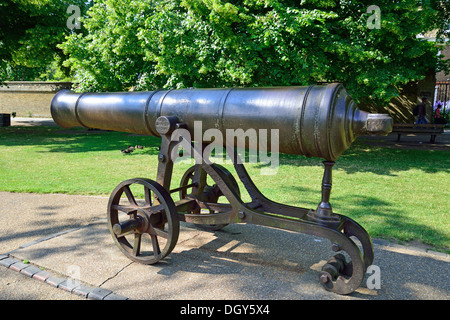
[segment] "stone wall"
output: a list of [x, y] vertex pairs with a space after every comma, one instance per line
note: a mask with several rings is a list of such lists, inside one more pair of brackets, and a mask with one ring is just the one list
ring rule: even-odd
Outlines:
[[71, 82], [51, 82], [29, 81], [11, 81], [0, 87], [0, 113], [7, 113], [11, 114], [15, 112], [17, 117], [34, 117], [51, 118], [50, 107], [51, 101], [56, 92], [63, 89], [69, 89], [73, 86]]

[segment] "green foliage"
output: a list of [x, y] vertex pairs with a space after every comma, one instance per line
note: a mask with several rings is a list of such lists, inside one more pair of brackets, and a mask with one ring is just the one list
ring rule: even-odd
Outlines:
[[118, 0], [108, 1], [97, 2], [92, 9], [88, 11], [88, 18], [82, 19], [81, 23], [89, 31], [87, 35], [79, 34], [71, 34], [65, 43], [60, 46], [70, 57], [66, 64], [71, 66], [75, 71], [75, 75], [83, 90], [120, 90], [135, 85], [142, 74], [149, 74], [153, 68], [144, 59], [144, 50], [137, 34], [145, 19], [144, 15], [145, 3]]
[[[60, 66], [62, 61], [66, 59], [62, 50], [57, 48], [57, 44], [63, 42], [67, 34], [74, 32], [67, 27], [67, 21], [70, 15], [67, 11], [69, 5], [78, 5], [82, 14], [90, 5], [90, 1], [76, 0], [65, 1], [61, 0], [56, 1], [48, 0], [1, 0], [0, 5], [0, 79], [15, 80], [34, 80], [41, 78], [41, 74], [55, 68], [54, 63], [59, 63], [56, 68], [67, 76], [69, 70], [63, 70]], [[62, 78], [61, 74], [55, 77]]]
[[3, 67], [0, 70], [0, 79], [3, 79], [7, 81], [25, 81], [38, 78], [41, 73], [44, 69], [41, 67], [31, 68], [18, 65], [14, 65], [5, 62]]
[[71, 81], [72, 79], [67, 74], [67, 70], [61, 67], [62, 64], [60, 56], [55, 56], [55, 58], [47, 65], [40, 66], [36, 67], [28, 67], [13, 63], [7, 62], [4, 67], [0, 71], [0, 79], [4, 79], [6, 81]]
[[73, 34], [60, 46], [70, 57], [65, 63], [74, 70], [80, 91], [94, 90], [98, 91], [127, 90], [134, 85], [138, 91], [158, 88], [301, 85], [325, 81], [338, 81], [343, 83], [354, 98], [368, 97], [380, 102], [388, 100], [397, 94], [397, 88], [403, 84], [423, 78], [427, 71], [437, 66], [444, 68], [437, 55], [438, 49], [435, 43], [419, 39], [417, 35], [443, 26], [440, 2], [408, 0], [397, 1], [383, 0], [377, 2], [381, 15], [380, 29], [369, 29], [368, 22], [373, 13], [367, 10], [372, 1], [305, 0], [301, 1], [275, 0], [238, 0], [232, 1], [210, 0], [102, 0], [95, 3], [82, 22], [87, 31], [87, 35]]

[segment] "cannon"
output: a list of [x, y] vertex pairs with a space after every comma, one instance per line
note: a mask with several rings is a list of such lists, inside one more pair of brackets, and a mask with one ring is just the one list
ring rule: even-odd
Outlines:
[[[112, 191], [107, 208], [108, 227], [116, 246], [131, 260], [145, 264], [156, 264], [170, 254], [177, 242], [180, 230], [180, 221], [196, 224], [211, 230], [218, 230], [232, 223], [249, 223], [303, 233], [329, 239], [336, 254], [323, 266], [318, 279], [325, 289], [340, 294], [349, 294], [358, 288], [374, 258], [371, 238], [364, 228], [350, 218], [334, 212], [331, 206], [332, 168], [336, 160], [358, 136], [366, 134], [385, 135], [392, 131], [392, 119], [386, 114], [371, 114], [360, 110], [340, 83], [300, 87], [232, 88], [160, 90], [148, 92], [96, 93], [77, 93], [67, 90], [58, 91], [51, 103], [52, 117], [59, 126], [68, 128], [78, 126], [156, 136], [161, 138], [156, 179], [134, 178], [122, 182]], [[245, 138], [243, 148], [322, 158], [324, 167], [320, 200], [316, 208], [302, 208], [274, 202], [263, 195], [252, 181], [236, 148], [240, 137], [235, 134], [232, 139], [217, 139], [220, 134], [226, 135], [230, 130], [241, 134], [251, 130], [276, 133], [265, 139], [267, 144], [251, 143]], [[237, 175], [252, 200], [244, 202], [235, 176], [224, 167], [211, 161], [210, 154], [203, 152], [213, 145], [222, 145], [232, 161]], [[196, 159], [195, 164], [185, 172], [177, 188], [171, 189], [173, 166], [180, 144], [186, 153]], [[143, 196], [139, 200], [135, 193], [135, 185], [143, 189]], [[207, 135], [208, 130], [214, 130], [214, 139]], [[228, 202], [220, 201], [224, 196]]]

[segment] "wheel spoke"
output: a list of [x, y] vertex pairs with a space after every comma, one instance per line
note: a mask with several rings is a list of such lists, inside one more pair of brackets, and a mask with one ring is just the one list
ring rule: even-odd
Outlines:
[[160, 212], [164, 210], [164, 206], [160, 204], [161, 205], [157, 205], [149, 208], [144, 208], [147, 209], [151, 213], [149, 214], [154, 214]]
[[134, 196], [131, 191], [129, 186], [127, 185], [128, 186], [124, 186], [124, 191], [127, 197], [127, 198], [131, 205], [136, 206], [137, 206], [137, 204]]
[[159, 244], [158, 239], [156, 235], [149, 235], [151, 236], [151, 240], [153, 248], [154, 255], [157, 256], [161, 253]]
[[142, 235], [139, 233], [135, 233], [134, 243], [133, 248], [133, 255], [136, 256], [140, 255], [141, 243], [141, 239]]
[[112, 209], [113, 208], [119, 211], [123, 212], [127, 214], [135, 214], [136, 212], [136, 207], [132, 206], [126, 206], [115, 204], [117, 205], [112, 205]]
[[157, 236], [159, 236], [163, 238], [168, 239], [169, 237], [169, 236], [168, 232], [165, 231], [161, 229], [157, 228], [152, 228]]
[[149, 188], [144, 187], [145, 198], [145, 202], [146, 206], [150, 206], [151, 208], [152, 204], [151, 191]]

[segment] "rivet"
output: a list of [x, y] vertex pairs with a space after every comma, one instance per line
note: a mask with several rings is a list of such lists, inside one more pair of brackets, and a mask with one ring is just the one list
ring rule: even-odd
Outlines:
[[332, 245], [332, 250], [335, 252], [337, 252], [341, 250], [340, 246], [338, 245], [340, 244], [334, 243]]

